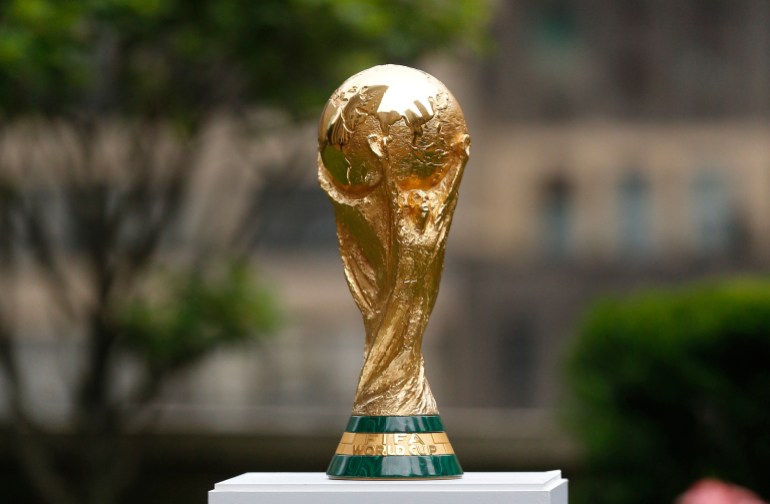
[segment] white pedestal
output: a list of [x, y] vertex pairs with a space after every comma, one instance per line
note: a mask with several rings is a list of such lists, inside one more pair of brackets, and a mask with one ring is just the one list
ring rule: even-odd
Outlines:
[[561, 477], [561, 471], [530, 473], [467, 473], [460, 479], [450, 480], [394, 481], [365, 481], [331, 480], [323, 473], [248, 473], [216, 484], [215, 489], [209, 492], [208, 504], [435, 504], [464, 504], [468, 503], [493, 504], [568, 504], [568, 482]]

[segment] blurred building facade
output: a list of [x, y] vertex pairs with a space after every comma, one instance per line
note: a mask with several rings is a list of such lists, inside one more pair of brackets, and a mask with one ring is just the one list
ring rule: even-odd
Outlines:
[[454, 232], [464, 278], [463, 288], [470, 312], [463, 330], [459, 319], [446, 325], [456, 331], [477, 335], [472, 342], [456, 336], [451, 365], [454, 391], [463, 390], [466, 402], [504, 407], [554, 407], [560, 400], [558, 383], [564, 353], [585, 311], [597, 297], [618, 295], [651, 285], [670, 284], [728, 274], [748, 274], [766, 269], [770, 258], [770, 150], [768, 143], [770, 108], [770, 41], [765, 27], [770, 19], [770, 5], [760, 1], [733, 3], [718, 1], [515, 1], [499, 2], [494, 29], [499, 45], [491, 59], [477, 66], [463, 90], [468, 89], [474, 149]]

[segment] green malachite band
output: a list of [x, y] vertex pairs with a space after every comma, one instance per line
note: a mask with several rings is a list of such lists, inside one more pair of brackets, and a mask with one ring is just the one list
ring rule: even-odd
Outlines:
[[440, 417], [436, 415], [430, 416], [351, 416], [346, 429], [347, 432], [360, 433], [413, 433], [436, 432], [444, 432], [444, 427]]
[[461, 476], [463, 472], [455, 455], [409, 456], [371, 456], [349, 455], [334, 455], [326, 474], [333, 478], [370, 479], [392, 479], [441, 478], [452, 478]]
[[[463, 473], [459, 463], [444, 433], [444, 427], [439, 415], [424, 415], [420, 416], [351, 416], [337, 450], [326, 472], [331, 478], [350, 479], [428, 479], [460, 477]], [[370, 434], [381, 436], [368, 439]], [[361, 455], [368, 450], [373, 454]]]

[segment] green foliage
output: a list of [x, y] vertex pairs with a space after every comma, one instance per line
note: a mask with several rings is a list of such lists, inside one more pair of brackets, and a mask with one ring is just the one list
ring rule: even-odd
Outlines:
[[241, 264], [233, 264], [215, 276], [198, 273], [165, 278], [163, 292], [157, 297], [148, 296], [136, 298], [116, 309], [116, 317], [121, 344], [147, 367], [151, 377], [156, 378], [195, 362], [211, 351], [222, 347], [254, 341], [271, 333], [276, 329], [279, 321], [276, 307], [269, 289], [255, 282], [253, 270]]
[[245, 104], [273, 105], [298, 113], [319, 106], [344, 77], [373, 64], [385, 62], [406, 63], [427, 52], [459, 45], [479, 48], [488, 11], [487, 1], [475, 0], [243, 0], [9, 0], [0, 5], [0, 111], [7, 116], [28, 113], [76, 116], [85, 112], [179, 118], [189, 122], [203, 113], [224, 108], [235, 110]]
[[674, 292], [649, 292], [624, 301], [607, 301], [599, 304], [590, 314], [569, 356], [568, 379], [571, 404], [569, 421], [584, 446], [589, 477], [576, 486], [576, 502], [627, 504], [672, 501], [698, 478], [712, 476], [743, 485], [770, 497], [770, 484], [765, 473], [770, 464], [770, 282], [745, 280], [710, 285]]

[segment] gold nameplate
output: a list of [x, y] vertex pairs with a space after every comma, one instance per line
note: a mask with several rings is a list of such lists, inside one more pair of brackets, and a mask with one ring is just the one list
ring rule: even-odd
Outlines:
[[335, 454], [342, 455], [392, 456], [423, 455], [449, 455], [455, 453], [445, 433], [356, 433], [344, 432]]

